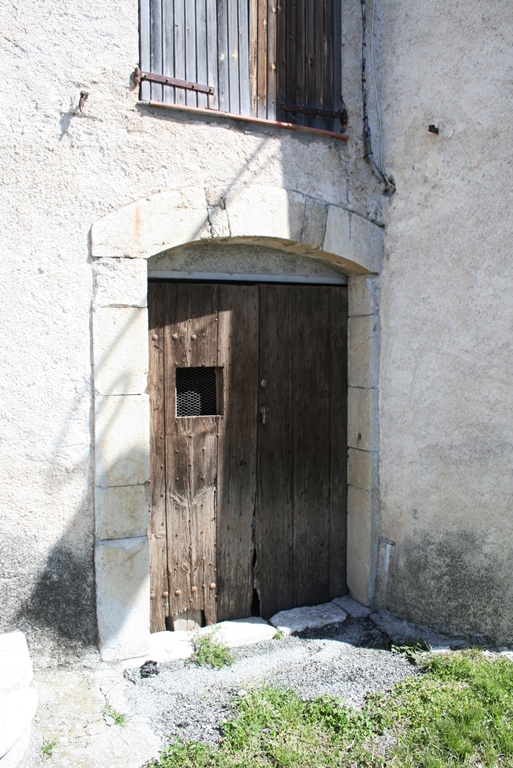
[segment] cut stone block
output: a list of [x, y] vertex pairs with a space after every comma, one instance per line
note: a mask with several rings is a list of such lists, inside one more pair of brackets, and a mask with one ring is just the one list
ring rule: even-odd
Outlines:
[[96, 416], [96, 485], [102, 487], [133, 485], [141, 485], [148, 481], [150, 472], [149, 461], [150, 450], [149, 445], [149, 399], [147, 395], [126, 395], [107, 397], [96, 396], [95, 400]]
[[9, 752], [25, 734], [30, 727], [37, 708], [38, 697], [36, 691], [32, 688], [25, 688], [0, 694], [0, 757], [2, 768], [4, 764], [2, 757], [9, 758]]
[[275, 627], [285, 636], [289, 636], [295, 633], [310, 629], [320, 628], [330, 624], [341, 623], [345, 621], [347, 617], [346, 612], [333, 603], [328, 603], [309, 607], [301, 607], [279, 612], [270, 619], [270, 623]]
[[348, 451], [348, 465], [347, 470], [348, 476], [347, 483], [351, 486], [370, 491], [377, 490], [378, 486], [378, 453], [365, 451], [351, 448]]
[[380, 297], [379, 280], [378, 276], [364, 275], [359, 275], [350, 278], [349, 282], [348, 305], [348, 317], [372, 315], [378, 314], [379, 310], [379, 301]]
[[[240, 647], [273, 639], [276, 634], [276, 629], [263, 619], [256, 617], [251, 617], [244, 619], [221, 622], [215, 626], [219, 627], [219, 638], [231, 648]], [[211, 627], [205, 627], [199, 633], [209, 632]]]
[[210, 230], [204, 189], [200, 187], [187, 187], [177, 190], [169, 190], [135, 202], [109, 214], [93, 225], [91, 232], [91, 251], [93, 258], [113, 258], [127, 257], [144, 259], [176, 246], [210, 237]]
[[96, 488], [95, 495], [95, 506], [96, 534], [97, 538], [103, 540], [142, 537], [146, 535], [149, 524], [149, 507], [145, 485], [133, 485], [108, 488]]
[[93, 268], [95, 283], [94, 303], [96, 307], [118, 306], [147, 307], [147, 263], [145, 259], [123, 259], [103, 259], [94, 263]]
[[379, 273], [381, 266], [383, 251], [383, 229], [366, 219], [341, 207], [330, 205], [328, 211], [326, 230], [324, 239], [323, 250], [334, 254], [353, 263], [362, 272], [366, 269], [370, 272]]
[[148, 652], [150, 634], [149, 627], [150, 588], [149, 581], [149, 548], [148, 541], [145, 537], [110, 541], [102, 541], [97, 544], [95, 557], [97, 580], [97, 614], [101, 657], [105, 661], [117, 660], [139, 656]]
[[367, 618], [372, 612], [370, 608], [363, 605], [347, 594], [346, 596], [334, 598], [332, 602], [345, 611], [351, 618], [360, 619]]
[[227, 203], [227, 212], [232, 237], [264, 237], [295, 241], [300, 242], [304, 215], [305, 197], [299, 193], [268, 187], [260, 187], [256, 185], [237, 189], [228, 196]]
[[120, 307], [101, 307], [96, 309], [93, 315], [94, 342], [93, 346], [94, 368], [94, 383], [95, 391], [102, 395], [142, 394], [146, 391], [148, 368], [148, 317], [146, 308]]
[[29, 686], [33, 678], [33, 670], [31, 661], [25, 636], [22, 632], [15, 631], [10, 633], [0, 634], [0, 692], [7, 692], [15, 689]]
[[377, 523], [379, 507], [379, 500], [376, 492], [371, 492], [349, 486], [348, 491], [347, 548], [348, 552], [347, 583], [351, 594], [364, 605], [369, 603], [374, 580], [374, 575], [376, 566], [374, 542], [377, 536]]
[[379, 435], [378, 422], [378, 390], [348, 387], [348, 443], [349, 447], [367, 451], [378, 451], [378, 439]]
[[377, 386], [379, 373], [379, 322], [377, 316], [364, 316], [360, 317], [349, 317], [348, 322], [348, 385], [351, 387], [372, 388]]

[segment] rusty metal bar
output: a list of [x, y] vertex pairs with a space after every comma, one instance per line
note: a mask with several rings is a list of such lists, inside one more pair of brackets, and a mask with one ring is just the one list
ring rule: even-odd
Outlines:
[[320, 135], [323, 135], [342, 140], [349, 140], [349, 134], [331, 131], [288, 123], [275, 121], [230, 113], [214, 109], [206, 109], [182, 105], [176, 105], [150, 100], [148, 101], [141, 101], [140, 104], [149, 107], [161, 109], [167, 109], [191, 112], [205, 116], [214, 116], [263, 125]]
[[210, 95], [214, 95], [215, 91], [214, 87], [193, 82], [160, 75], [153, 73], [142, 71], [140, 73], [140, 80], [144, 80], [193, 91], [203, 93]]

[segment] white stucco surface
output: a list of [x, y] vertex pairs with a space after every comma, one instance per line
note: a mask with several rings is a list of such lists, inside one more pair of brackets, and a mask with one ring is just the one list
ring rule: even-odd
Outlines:
[[[77, 646], [96, 642], [95, 595], [93, 560], [95, 532], [101, 542], [141, 534], [143, 507], [133, 508], [134, 496], [142, 500], [142, 490], [128, 490], [128, 520], [120, 521], [120, 486], [140, 486], [148, 480], [148, 404], [144, 393], [145, 351], [124, 366], [126, 352], [141, 341], [145, 314], [145, 259], [168, 247], [201, 237], [246, 236], [263, 228], [273, 237], [297, 239], [299, 252], [321, 248], [330, 236], [334, 259], [356, 260], [359, 271], [378, 268], [382, 250], [382, 229], [366, 219], [382, 224], [380, 190], [365, 161], [361, 136], [361, 96], [358, 84], [361, 27], [349, 2], [344, 33], [344, 97], [350, 113], [349, 142], [210, 118], [149, 109], [139, 104], [129, 78], [138, 60], [138, 2], [131, 0], [106, 5], [98, 0], [36, 3], [0, 0], [2, 23], [0, 101], [0, 204], [2, 212], [1, 242], [4, 267], [0, 321], [3, 353], [2, 378], [3, 420], [0, 445], [1, 515], [0, 599], [6, 628], [25, 628], [30, 645], [48, 647], [49, 638]], [[105, 232], [118, 250], [105, 258], [101, 233], [94, 225], [112, 215], [118, 229]], [[264, 219], [248, 188], [266, 190], [261, 200], [274, 215]], [[345, 241], [333, 234], [333, 221], [338, 218], [345, 228]], [[97, 527], [94, 521], [94, 486], [100, 489]], [[82, 112], [77, 110], [81, 90], [90, 93]], [[105, 519], [105, 500], [110, 494], [112, 517]], [[94, 347], [91, 330], [102, 327]], [[93, 382], [91, 364], [99, 361]], [[153, 205], [151, 220], [143, 213]], [[136, 250], [142, 238], [146, 251]], [[290, 200], [302, 203], [291, 209]]]
[[[231, 238], [306, 258], [327, 254], [327, 264], [350, 275], [349, 506], [350, 587], [359, 600], [449, 630], [476, 631], [506, 640], [513, 630], [511, 540], [512, 447], [513, 271], [510, 259], [512, 191], [509, 172], [511, 152], [507, 121], [512, 107], [510, 46], [513, 10], [500, 1], [456, 3], [376, 0], [373, 53], [382, 122], [376, 110], [369, 45], [367, 81], [375, 157], [382, 158], [398, 189], [387, 201], [365, 158], [362, 124], [360, 5], [343, 0], [343, 91], [349, 114], [349, 142], [145, 107], [131, 88], [130, 75], [138, 60], [138, 3], [134, 0], [108, 4], [96, 0], [0, 1], [2, 40], [0, 44], [0, 199], [3, 270], [0, 333], [2, 345], [2, 429], [0, 433], [0, 601], [5, 629], [24, 628], [30, 645], [49, 648], [50, 639], [77, 647], [97, 642], [94, 551], [103, 577], [102, 593], [125, 602], [125, 613], [108, 635], [109, 607], [98, 600], [111, 658], [128, 653], [131, 632], [147, 633], [147, 501], [149, 422], [145, 336], [147, 259], [191, 241]], [[133, 549], [136, 565], [128, 586], [119, 582], [119, 574]], [[77, 112], [80, 90], [90, 93], [82, 112]]]
[[[381, 477], [382, 535], [392, 543], [386, 564], [384, 541], [381, 548], [379, 603], [407, 617], [435, 622], [445, 629], [479, 632], [509, 640], [513, 631], [511, 542], [513, 523], [511, 500], [513, 451], [511, 371], [513, 367], [513, 271], [511, 259], [511, 212], [513, 204], [509, 118], [513, 108], [511, 44], [513, 6], [498, 1], [457, 3], [384, 0], [381, 4], [381, 82], [386, 164], [398, 187], [387, 211], [386, 250], [381, 286]], [[428, 131], [429, 124], [438, 127], [438, 135]]]

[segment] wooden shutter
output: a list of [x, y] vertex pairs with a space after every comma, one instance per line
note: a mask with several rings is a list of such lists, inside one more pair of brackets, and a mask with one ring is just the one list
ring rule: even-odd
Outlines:
[[172, 104], [215, 109], [234, 114], [293, 123], [299, 125], [332, 130], [341, 129], [341, 0], [140, 0], [141, 68], [143, 75], [140, 98]]
[[340, 129], [345, 119], [341, 88], [341, 0], [278, 0], [280, 8], [278, 22], [278, 99], [277, 120], [333, 131]]

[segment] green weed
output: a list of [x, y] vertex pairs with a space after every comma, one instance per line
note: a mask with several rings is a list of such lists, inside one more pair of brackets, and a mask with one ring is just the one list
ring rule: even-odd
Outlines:
[[234, 663], [235, 658], [226, 644], [219, 638], [218, 628], [213, 628], [208, 632], [200, 633], [196, 633], [193, 638], [193, 647], [194, 651], [189, 662], [204, 666], [209, 666], [220, 669], [226, 666], [230, 666]]
[[52, 740], [45, 740], [42, 745], [41, 749], [41, 753], [43, 757], [47, 758], [51, 757], [54, 749], [57, 744], [57, 738]]
[[104, 708], [103, 711], [104, 716], [110, 717], [114, 722], [114, 724], [121, 727], [125, 727], [127, 723], [127, 716], [121, 713], [114, 709], [111, 705], [107, 703]]

